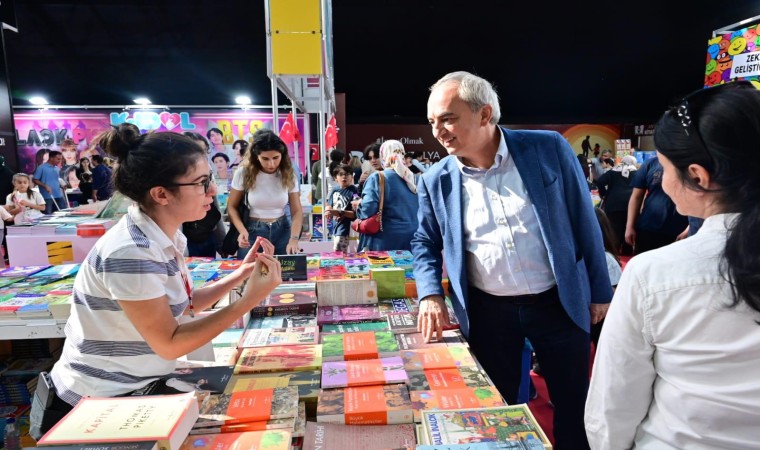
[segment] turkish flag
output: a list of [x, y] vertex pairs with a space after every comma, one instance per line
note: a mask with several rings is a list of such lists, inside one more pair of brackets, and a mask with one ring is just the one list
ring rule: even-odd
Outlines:
[[336, 147], [338, 143], [338, 139], [336, 121], [334, 114], [330, 120], [326, 129], [325, 134], [325, 145], [327, 149]]
[[279, 136], [286, 145], [292, 144], [296, 140], [301, 139], [294, 121], [292, 113], [289, 113], [279, 133]]

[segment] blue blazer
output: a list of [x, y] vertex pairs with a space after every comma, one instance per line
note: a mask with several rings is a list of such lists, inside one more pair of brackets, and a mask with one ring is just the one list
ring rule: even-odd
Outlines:
[[[522, 179], [534, 208], [556, 281], [561, 302], [572, 321], [585, 331], [590, 331], [590, 303], [610, 303], [612, 295], [601, 231], [595, 216], [586, 180], [573, 150], [559, 133], [547, 131], [516, 131], [501, 129], [504, 134], [508, 150]], [[446, 263], [453, 305], [464, 336], [469, 336], [469, 322], [467, 318], [468, 292], [462, 213], [462, 175], [454, 157], [449, 156], [433, 166], [422, 175], [418, 184], [419, 209], [418, 214], [419, 226], [412, 241], [412, 251], [414, 255], [414, 271], [419, 299], [431, 295], [442, 295], [442, 261]]]

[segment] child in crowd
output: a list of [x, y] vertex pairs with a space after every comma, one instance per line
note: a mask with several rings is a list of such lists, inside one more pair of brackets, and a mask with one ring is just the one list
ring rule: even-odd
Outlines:
[[13, 176], [12, 180], [15, 190], [7, 196], [5, 204], [10, 214], [14, 216], [14, 223], [17, 224], [30, 222], [44, 214], [41, 212], [45, 210], [45, 200], [39, 192], [30, 189], [32, 181], [29, 175], [22, 173], [18, 173]]
[[82, 203], [88, 203], [92, 198], [93, 191], [92, 180], [92, 174], [84, 171], [81, 175], [81, 180], [79, 186], [81, 192], [82, 198]]
[[[604, 212], [599, 208], [595, 208], [596, 217], [602, 232], [607, 268], [612, 287], [614, 291], [622, 275], [622, 271], [618, 249], [620, 244], [617, 241], [616, 235], [609, 220]], [[591, 339], [594, 344], [595, 348], [598, 348], [598, 342], [604, 320], [592, 325], [591, 330]]]
[[350, 231], [350, 227], [352, 220], [356, 217], [351, 204], [352, 200], [356, 197], [358, 198], [358, 191], [354, 183], [353, 170], [351, 166], [347, 164], [339, 164], [332, 171], [331, 175], [337, 183], [338, 187], [332, 191], [327, 200], [326, 211], [333, 217], [334, 225], [333, 235], [334, 243], [334, 251], [348, 252], [348, 238]]

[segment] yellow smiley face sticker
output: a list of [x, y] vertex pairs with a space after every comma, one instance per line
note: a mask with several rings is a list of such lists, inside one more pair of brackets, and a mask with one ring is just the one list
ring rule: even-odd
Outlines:
[[746, 50], [747, 42], [745, 38], [740, 36], [733, 39], [730, 44], [728, 48], [728, 53], [733, 56], [743, 53]]

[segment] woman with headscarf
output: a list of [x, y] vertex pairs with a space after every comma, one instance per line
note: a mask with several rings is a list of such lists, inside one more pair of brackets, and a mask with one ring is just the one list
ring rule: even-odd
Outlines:
[[379, 152], [383, 170], [375, 172], [367, 178], [361, 196], [361, 202], [357, 212], [357, 218], [366, 219], [378, 212], [380, 197], [380, 172], [385, 177], [384, 200], [382, 215], [382, 229], [379, 233], [372, 235], [361, 235], [359, 244], [359, 248], [373, 251], [388, 250], [411, 250], [411, 240], [418, 225], [417, 215], [418, 205], [416, 186], [414, 176], [405, 164], [404, 159], [406, 153], [402, 144], [396, 140], [388, 140], [383, 143]]
[[632, 248], [624, 241], [628, 204], [633, 188], [630, 183], [632, 178], [633, 172], [638, 168], [635, 157], [629, 155], [622, 158], [620, 164], [615, 165], [612, 169], [601, 175], [596, 181], [600, 197], [603, 199], [603, 203], [602, 208], [609, 220], [615, 233], [615, 237], [618, 245], [622, 245], [621, 255], [632, 255]]

